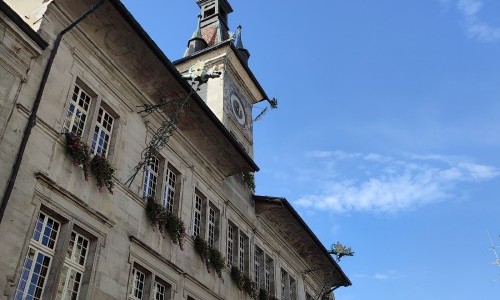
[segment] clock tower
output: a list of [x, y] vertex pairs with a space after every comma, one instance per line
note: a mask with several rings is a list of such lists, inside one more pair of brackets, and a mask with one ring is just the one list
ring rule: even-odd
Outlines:
[[183, 58], [173, 62], [181, 74], [186, 75], [195, 65], [199, 68], [201, 66], [208, 70], [219, 72], [220, 76], [215, 78], [211, 78], [205, 83], [200, 85], [198, 93], [208, 106], [251, 157], [253, 157], [253, 125], [252, 108], [254, 104], [269, 99], [247, 64], [250, 54], [248, 50], [244, 48], [242, 40], [242, 27], [238, 26], [235, 31], [231, 32], [228, 23], [228, 16], [233, 10], [231, 6], [227, 0], [198, 0], [197, 3], [200, 9], [200, 14], [198, 18], [198, 25], [192, 37], [188, 42], [187, 49]]

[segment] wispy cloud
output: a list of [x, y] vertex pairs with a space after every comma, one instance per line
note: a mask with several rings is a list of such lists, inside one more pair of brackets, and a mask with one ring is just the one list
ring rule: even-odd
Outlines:
[[406, 277], [399, 272], [400, 271], [394, 270], [388, 270], [390, 271], [382, 272], [378, 272], [374, 274], [369, 275], [367, 274], [355, 274], [354, 277], [360, 278], [364, 278], [384, 281], [387, 280], [392, 280], [401, 278]]
[[[457, 0], [456, 3], [458, 9], [464, 17], [465, 21], [465, 28], [468, 36], [474, 39], [485, 42], [492, 42], [500, 40], [500, 26], [493, 26], [482, 20], [480, 16], [480, 12], [482, 11], [484, 5], [483, 1], [479, 0]], [[444, 5], [449, 5], [456, 0], [439, 0], [440, 3]]]
[[474, 183], [490, 180], [500, 175], [500, 170], [494, 167], [475, 163], [464, 158], [438, 155], [405, 155], [401, 157], [386, 156], [374, 153], [367, 154], [339, 152], [315, 151], [307, 154], [311, 169], [303, 172], [314, 176], [302, 176], [303, 180], [314, 180], [320, 183], [313, 192], [305, 195], [297, 200], [296, 204], [304, 208], [317, 209], [321, 210], [326, 209], [338, 212], [355, 211], [394, 212], [404, 210], [453, 197], [461, 196], [456, 188], [461, 184]]

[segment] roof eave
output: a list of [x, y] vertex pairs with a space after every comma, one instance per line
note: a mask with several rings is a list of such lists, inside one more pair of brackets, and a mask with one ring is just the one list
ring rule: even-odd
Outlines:
[[[153, 52], [164, 65], [175, 77], [187, 93], [192, 92], [192, 87], [181, 75], [172, 63], [158, 46], [145, 31], [139, 23], [135, 19], [123, 4], [118, 0], [108, 0], [117, 10], [136, 32], [144, 42]], [[243, 148], [224, 126], [211, 110], [195, 92], [192, 97], [197, 105], [202, 109], [216, 126], [230, 142], [248, 165], [249, 169], [255, 172], [259, 171], [259, 168], [250, 156], [246, 152]]]
[[35, 43], [43, 50], [44, 50], [48, 47], [48, 43], [34, 30], [25, 22], [23, 20], [9, 5], [2, 0], [0, 0], [0, 11], [2, 12], [13, 22]]
[[335, 269], [342, 275], [343, 279], [343, 284], [340, 286], [348, 286], [352, 285], [351, 281], [343, 271], [338, 264], [332, 257], [324, 246], [314, 233], [296, 211], [291, 205], [286, 198], [280, 197], [264, 196], [254, 195], [254, 201], [267, 201], [273, 202], [276, 204], [280, 204], [288, 210], [294, 218], [301, 226], [307, 233], [321, 250], [323, 253], [329, 260]]

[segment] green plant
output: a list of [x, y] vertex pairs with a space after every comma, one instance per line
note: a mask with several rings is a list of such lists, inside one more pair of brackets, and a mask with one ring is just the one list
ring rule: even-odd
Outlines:
[[166, 230], [170, 236], [172, 241], [174, 244], [178, 244], [182, 251], [183, 249], [185, 234], [185, 227], [184, 222], [180, 218], [173, 214], [167, 213], [165, 218], [165, 222]]
[[231, 269], [231, 277], [239, 289], [246, 292], [250, 297], [255, 299], [257, 296], [257, 284], [254, 282], [252, 280], [249, 276], [243, 273], [238, 267], [234, 266]]
[[222, 270], [223, 270], [225, 266], [224, 257], [220, 251], [213, 247], [209, 247], [209, 255], [210, 265], [215, 271], [219, 278], [222, 278]]
[[158, 228], [162, 234], [165, 230], [169, 235], [173, 243], [178, 245], [183, 250], [185, 234], [185, 227], [184, 222], [180, 218], [173, 214], [168, 213], [165, 208], [152, 197], [148, 197], [147, 200], [146, 210], [146, 214], [150, 220], [152, 224], [152, 226]]
[[237, 286], [240, 290], [243, 290], [242, 275], [242, 273], [238, 267], [234, 266], [233, 266], [230, 273], [231, 277]]
[[108, 161], [104, 155], [95, 155], [92, 159], [90, 163], [91, 170], [96, 180], [96, 184], [101, 191], [105, 185], [112, 195], [114, 184], [113, 179], [113, 175], [115, 170]]
[[269, 300], [269, 295], [268, 291], [264, 289], [260, 289], [258, 295], [258, 299], [261, 300]]
[[159, 229], [161, 233], [163, 233], [165, 224], [166, 215], [165, 208], [152, 197], [147, 197], [146, 213], [149, 218], [151, 222], [153, 227], [155, 227]]
[[71, 132], [65, 133], [66, 141], [66, 150], [71, 156], [73, 160], [73, 164], [76, 166], [81, 166], [83, 170], [84, 174], [85, 180], [88, 180], [89, 174], [89, 168], [90, 154], [89, 149], [82, 140], [80, 136], [75, 133]]
[[219, 278], [222, 278], [222, 271], [225, 266], [224, 260], [224, 256], [215, 248], [208, 245], [207, 242], [198, 235], [194, 239], [194, 246], [196, 251], [200, 256], [201, 259], [205, 264], [209, 273], [211, 268], [215, 271]]
[[255, 183], [255, 178], [253, 173], [247, 172], [240, 173], [240, 175], [242, 180], [245, 184], [251, 191], [255, 191], [256, 186]]
[[256, 298], [256, 296], [257, 290], [256, 292], [257, 285], [256, 283], [252, 281], [250, 277], [245, 274], [243, 274], [242, 277], [243, 290], [252, 298]]
[[199, 254], [202, 261], [202, 262], [207, 263], [207, 269], [208, 267], [208, 259], [207, 254], [208, 246], [207, 242], [198, 235], [197, 235], [194, 240], [194, 246], [197, 253]]

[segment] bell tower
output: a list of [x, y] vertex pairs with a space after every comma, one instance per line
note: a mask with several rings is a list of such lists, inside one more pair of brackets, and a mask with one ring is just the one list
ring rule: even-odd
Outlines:
[[228, 16], [233, 10], [227, 0], [197, 0], [197, 3], [201, 10], [201, 14], [200, 26], [202, 37], [206, 41], [208, 46], [211, 46], [220, 43], [229, 38]]
[[264, 91], [248, 66], [248, 60], [251, 53], [243, 46], [241, 26], [230, 32], [228, 24], [228, 16], [233, 10], [228, 0], [196, 0], [200, 10], [197, 24], [197, 28], [188, 43], [184, 57], [174, 63], [181, 74], [187, 78], [197, 69], [211, 78], [199, 86], [198, 94], [226, 128], [236, 139], [251, 157], [253, 157], [253, 124], [252, 109], [253, 105], [268, 98]]

